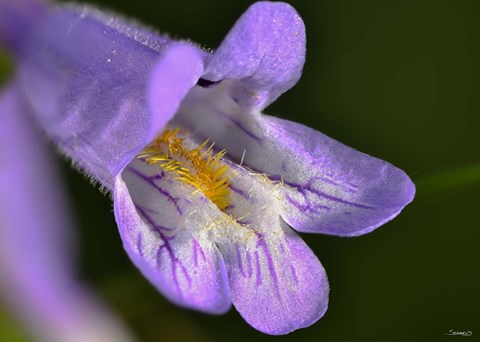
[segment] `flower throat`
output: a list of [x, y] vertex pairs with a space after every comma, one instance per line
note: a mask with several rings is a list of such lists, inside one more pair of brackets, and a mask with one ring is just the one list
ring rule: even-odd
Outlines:
[[226, 154], [226, 149], [216, 153], [213, 152], [213, 143], [206, 149], [209, 140], [204, 141], [201, 145], [193, 149], [188, 149], [184, 144], [184, 138], [177, 137], [180, 129], [176, 128], [172, 130], [167, 130], [142, 151], [138, 157], [150, 165], [158, 165], [166, 172], [170, 174], [175, 175], [177, 179], [193, 186], [200, 191], [222, 211], [228, 206], [229, 188], [230, 183], [225, 176], [225, 172], [229, 169], [229, 166], [221, 162], [221, 158]]

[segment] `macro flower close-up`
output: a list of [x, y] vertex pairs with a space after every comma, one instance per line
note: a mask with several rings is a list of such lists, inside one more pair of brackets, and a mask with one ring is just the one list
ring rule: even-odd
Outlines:
[[[407, 174], [388, 163], [356, 151], [305, 126], [261, 114], [262, 109], [295, 84], [301, 75], [305, 56], [305, 32], [302, 20], [289, 4], [262, 2], [252, 5], [238, 21], [215, 52], [209, 53], [192, 44], [156, 35], [112, 15], [87, 7], [63, 5], [49, 7], [45, 4], [24, 1], [17, 4], [5, 3], [3, 39], [17, 57], [18, 69], [14, 82], [41, 127], [65, 155], [91, 178], [113, 194], [115, 219], [125, 248], [132, 261], [162, 294], [179, 305], [209, 313], [225, 313], [233, 304], [246, 321], [258, 330], [271, 334], [284, 334], [310, 325], [322, 317], [327, 308], [329, 288], [327, 277], [321, 263], [294, 231], [350, 236], [368, 233], [397, 215], [414, 197], [414, 187]], [[15, 29], [15, 23], [23, 23], [21, 32]]]
[[[264, 110], [299, 81], [304, 68], [307, 41], [304, 23], [295, 9], [287, 3], [262, 1], [251, 4], [235, 23], [218, 47], [211, 51], [191, 41], [164, 35], [113, 12], [85, 5], [36, 0], [0, 1], [0, 45], [11, 57], [14, 69], [3, 91], [1, 115], [3, 145], [13, 144], [8, 160], [13, 160], [0, 176], [3, 208], [8, 208], [9, 197], [19, 199], [1, 228], [8, 245], [28, 247], [30, 230], [44, 239], [37, 253], [51, 257], [46, 250], [70, 249], [59, 235], [69, 232], [42, 234], [44, 227], [63, 226], [69, 211], [61, 208], [59, 222], [49, 222], [60, 203], [66, 203], [47, 194], [62, 190], [57, 177], [42, 164], [48, 157], [27, 146], [43, 139], [42, 133], [87, 179], [113, 200], [113, 214], [124, 249], [131, 261], [158, 292], [174, 304], [209, 314], [224, 314], [233, 306], [249, 325], [265, 334], [282, 335], [310, 326], [323, 317], [329, 304], [330, 287], [326, 270], [298, 233], [314, 233], [345, 237], [355, 237], [369, 233], [396, 217], [415, 197], [415, 185], [406, 173], [388, 162], [365, 154], [300, 123], [264, 114]], [[47, 260], [45, 268], [61, 277], [70, 271]], [[11, 254], [0, 255], [7, 270], [19, 252], [13, 247]], [[20, 212], [33, 213], [34, 221], [15, 220]], [[12, 186], [23, 179], [31, 179], [33, 186]], [[108, 321], [123, 330], [122, 324], [108, 314]], [[7, 132], [23, 134], [16, 144]], [[14, 285], [33, 281], [19, 276]], [[27, 152], [35, 157], [13, 159]], [[38, 171], [17, 175], [17, 169]], [[36, 202], [44, 202], [45, 210], [36, 208]], [[24, 291], [35, 297], [36, 288]], [[125, 340], [131, 339], [126, 331], [121, 333]], [[19, 256], [26, 266], [31, 262]]]

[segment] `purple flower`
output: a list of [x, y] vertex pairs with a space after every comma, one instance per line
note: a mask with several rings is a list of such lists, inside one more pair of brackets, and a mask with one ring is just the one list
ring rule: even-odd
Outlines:
[[28, 13], [17, 9], [8, 16], [27, 24], [28, 32], [2, 28], [4, 40], [17, 57], [19, 82], [24, 98], [32, 108], [41, 126], [65, 154], [94, 180], [113, 193], [115, 216], [125, 248], [133, 262], [161, 293], [180, 306], [217, 314], [227, 311], [232, 303], [249, 324], [267, 334], [283, 334], [311, 325], [327, 310], [329, 286], [325, 272], [317, 258], [293, 230], [347, 236], [355, 236], [368, 233], [393, 218], [414, 198], [414, 185], [405, 173], [384, 161], [365, 155], [305, 126], [262, 114], [263, 109], [297, 82], [300, 77], [305, 57], [305, 32], [302, 20], [290, 4], [260, 2], [250, 6], [214, 53], [205, 52], [190, 42], [179, 42], [150, 32], [137, 25], [89, 8], [59, 6]]

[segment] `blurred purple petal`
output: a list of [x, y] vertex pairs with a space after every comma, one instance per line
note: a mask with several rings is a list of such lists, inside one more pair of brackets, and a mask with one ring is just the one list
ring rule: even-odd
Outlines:
[[0, 47], [4, 46], [13, 51], [19, 52], [21, 45], [24, 40], [32, 31], [36, 27], [36, 22], [42, 18], [48, 8], [45, 5], [47, 1], [39, 0], [0, 0]]
[[42, 137], [27, 113], [28, 111], [16, 85], [10, 85], [0, 97], [0, 285], [5, 301], [11, 308], [26, 324], [36, 339], [47, 341], [67, 342], [78, 341], [130, 341], [131, 339], [122, 325], [83, 287], [76, 280], [73, 273], [73, 242], [70, 236], [72, 225], [68, 217], [68, 211], [64, 195], [59, 186], [59, 176], [54, 167], [54, 161], [48, 153]]

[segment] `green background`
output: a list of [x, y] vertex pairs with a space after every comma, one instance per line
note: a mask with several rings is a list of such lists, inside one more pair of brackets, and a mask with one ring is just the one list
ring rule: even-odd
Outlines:
[[[179, 308], [165, 300], [137, 271], [124, 253], [114, 220], [111, 200], [89, 185], [85, 178], [69, 168], [68, 163], [58, 159], [64, 169], [78, 224], [82, 278], [94, 287], [142, 341], [242, 341], [246, 340], [365, 341], [432, 341], [461, 339], [474, 340], [480, 335], [479, 255], [480, 220], [479, 65], [480, 55], [478, 35], [480, 14], [478, 2], [457, 0], [384, 1], [356, 0], [291, 1], [305, 22], [307, 30], [307, 60], [301, 82], [265, 111], [306, 124], [357, 149], [388, 161], [405, 170], [417, 184], [417, 196], [399, 217], [373, 233], [357, 238], [342, 238], [318, 235], [302, 235], [327, 270], [331, 286], [330, 307], [323, 319], [312, 326], [281, 337], [267, 336], [251, 328], [234, 309], [224, 316], [210, 316]], [[180, 38], [189, 38], [214, 49], [241, 13], [248, 7], [249, 1], [184, 1], [110, 0], [101, 4]], [[0, 341], [28, 341], [20, 325], [0, 307]], [[471, 337], [445, 336], [449, 329], [474, 332]]]

